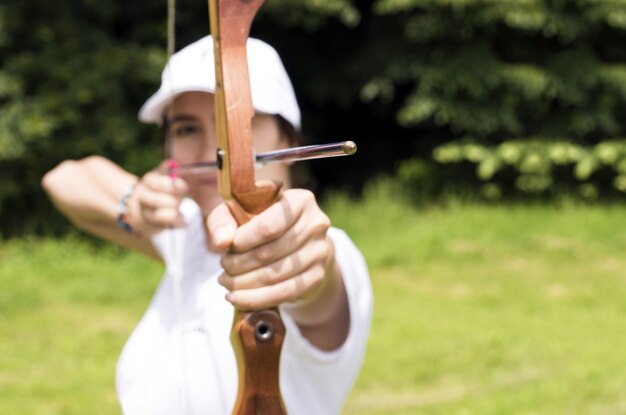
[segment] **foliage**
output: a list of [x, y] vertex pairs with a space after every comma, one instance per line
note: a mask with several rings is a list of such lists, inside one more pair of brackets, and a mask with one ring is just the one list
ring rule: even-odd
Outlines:
[[[529, 139], [511, 140], [492, 146], [481, 145], [474, 140], [457, 141], [445, 144], [436, 148], [433, 154], [435, 161], [442, 164], [465, 163], [475, 166], [475, 175], [482, 183], [483, 194], [490, 199], [499, 198], [502, 194], [502, 189], [513, 183], [515, 188], [526, 193], [543, 193], [547, 191], [555, 191], [569, 183], [574, 183], [581, 197], [588, 199], [596, 199], [607, 182], [614, 191], [626, 193], [626, 140], [606, 140], [592, 146], [583, 146], [567, 140], [551, 140], [539, 137]], [[399, 175], [406, 181], [412, 180], [411, 174], [401, 174], [416, 162], [408, 161], [403, 164]], [[412, 175], [418, 177], [417, 172]]]
[[[398, 115], [399, 122], [406, 126], [429, 122], [454, 134], [474, 134], [481, 140], [500, 141], [505, 137], [550, 136], [558, 135], [576, 139], [589, 139], [619, 134], [623, 130], [622, 111], [626, 90], [626, 67], [622, 63], [625, 54], [616, 47], [622, 38], [626, 24], [615, 17], [626, 13], [626, 1], [509, 1], [471, 0], [459, 2], [414, 0], [400, 1], [379, 1], [375, 7], [382, 15], [394, 15], [402, 23], [404, 42], [413, 52], [406, 55], [402, 66], [387, 66], [388, 77], [381, 79], [382, 85], [397, 84], [399, 79], [408, 79], [415, 85]], [[386, 88], [374, 88], [368, 96], [378, 97]]]
[[[414, 85], [398, 113], [398, 122], [405, 126], [422, 126], [440, 142], [432, 144], [434, 161], [445, 165], [430, 167], [435, 171], [449, 168], [450, 163], [460, 163], [447, 179], [458, 183], [463, 181], [489, 199], [496, 199], [516, 189], [527, 194], [548, 194], [571, 189], [587, 199], [624, 191], [623, 140], [626, 130], [624, 111], [626, 100], [626, 56], [619, 45], [623, 42], [626, 26], [626, 1], [498, 1], [482, 0], [454, 1], [390, 0], [378, 2], [378, 11], [406, 19], [404, 36], [416, 53], [404, 65], [406, 78]], [[400, 165], [398, 178], [412, 184], [414, 190], [425, 185], [419, 171], [411, 173], [411, 169], [424, 163], [421, 155]], [[372, 87], [372, 96], [388, 93], [397, 72], [381, 82], [386, 88]], [[468, 165], [474, 167], [478, 181], [467, 180]]]
[[[147, 90], [155, 87], [165, 56], [158, 42], [163, 36], [161, 11], [148, 3], [142, 8], [101, 1], [71, 2], [62, 7], [46, 1], [5, 1], [0, 6], [0, 154], [0, 217], [3, 231], [7, 233], [49, 221], [49, 208], [38, 187], [42, 174], [64, 159], [82, 157], [89, 154], [104, 154], [136, 171], [147, 170], [158, 160], [158, 147], [148, 144], [154, 141], [153, 134], [136, 123], [136, 112]], [[24, 224], [27, 220], [38, 217], [39, 223]], [[143, 20], [145, 24], [137, 26], [132, 22]]]
[[[381, 170], [391, 171], [397, 161], [415, 157], [425, 162], [436, 181], [447, 175], [464, 181], [466, 171], [432, 163], [431, 154], [435, 147], [468, 137], [488, 149], [509, 141], [567, 142], [591, 150], [598, 142], [626, 138], [626, 0], [274, 0], [266, 2], [251, 32], [277, 47], [292, 77], [304, 114], [304, 133], [313, 141], [330, 141], [343, 138], [356, 139], [360, 145], [359, 157], [352, 163], [311, 163], [318, 189], [337, 183], [337, 172], [348, 183], [362, 184]], [[156, 88], [165, 58], [165, 3], [140, 1], [130, 3], [69, 0], [61, 8], [51, 2], [7, 0], [0, 5], [0, 229], [5, 235], [50, 227], [49, 205], [38, 186], [42, 174], [62, 160], [96, 153], [110, 158], [138, 174], [154, 166], [162, 156], [157, 130], [137, 124], [135, 114], [144, 100]], [[207, 33], [206, 2], [178, 0], [178, 48]]]

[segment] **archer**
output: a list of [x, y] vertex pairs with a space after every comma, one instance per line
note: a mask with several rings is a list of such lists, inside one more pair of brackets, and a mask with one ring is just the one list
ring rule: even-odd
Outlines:
[[[43, 186], [59, 210], [81, 229], [164, 262], [167, 270], [145, 315], [124, 347], [117, 369], [117, 391], [125, 414], [229, 413], [237, 388], [235, 361], [228, 339], [233, 309], [254, 310], [280, 306], [287, 331], [280, 364], [281, 386], [287, 411], [291, 414], [338, 414], [360, 369], [369, 329], [372, 301], [368, 274], [362, 256], [343, 232], [332, 227], [310, 191], [290, 188], [289, 167], [280, 163], [260, 168], [256, 177], [282, 180], [285, 188], [276, 203], [241, 227], [218, 195], [216, 173], [170, 177], [165, 164], [139, 178], [104, 158], [93, 156], [77, 161], [64, 161], [44, 177]], [[170, 159], [180, 164], [204, 162], [216, 159], [214, 104], [213, 44], [208, 36], [174, 54], [163, 74], [161, 87], [145, 104], [139, 114], [141, 121], [163, 125]], [[301, 116], [290, 81], [276, 52], [268, 44], [252, 39], [247, 43], [253, 102], [256, 113], [252, 125], [255, 148], [259, 152], [286, 147], [298, 139]]]

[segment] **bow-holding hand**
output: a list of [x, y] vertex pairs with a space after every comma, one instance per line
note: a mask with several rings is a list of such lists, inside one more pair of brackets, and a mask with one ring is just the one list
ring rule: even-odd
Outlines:
[[219, 277], [219, 283], [230, 291], [225, 298], [237, 308], [243, 310], [256, 310], [282, 305], [284, 310], [294, 318], [304, 336], [321, 349], [332, 350], [341, 345], [347, 336], [349, 325], [349, 310], [341, 273], [335, 261], [333, 244], [327, 234], [330, 224], [329, 218], [319, 207], [313, 194], [309, 190], [292, 189], [282, 192], [277, 202], [242, 226], [238, 225], [228, 206], [222, 203], [209, 214], [207, 221], [209, 249], [222, 254], [221, 264], [225, 272]]

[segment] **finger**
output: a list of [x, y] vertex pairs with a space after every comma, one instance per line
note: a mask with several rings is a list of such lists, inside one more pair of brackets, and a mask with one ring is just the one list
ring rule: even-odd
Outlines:
[[179, 228], [185, 226], [184, 218], [179, 211], [179, 206], [181, 202], [182, 198], [171, 194], [154, 191], [144, 185], [143, 181], [137, 186], [136, 195], [137, 202], [142, 216], [149, 226], [160, 228], [173, 227]]
[[158, 171], [152, 171], [143, 176], [141, 183], [151, 190], [158, 192], [171, 194], [182, 198], [189, 190], [187, 182], [181, 178], [173, 178], [161, 173]]
[[[303, 248], [309, 242], [320, 240], [326, 240], [326, 234], [330, 224], [330, 220], [322, 211], [318, 209], [303, 216], [291, 227], [287, 229], [281, 237], [245, 252], [237, 252], [240, 247], [235, 247], [236, 242], [233, 243], [233, 249], [221, 258], [221, 266], [226, 270], [229, 275], [234, 276], [248, 272], [254, 269], [266, 266]], [[243, 226], [237, 230], [235, 237], [235, 242], [240, 233], [244, 231]], [[253, 230], [251, 228], [246, 228], [245, 232]]]
[[328, 250], [326, 239], [321, 235], [313, 237], [305, 234], [305, 232], [295, 227], [291, 229], [280, 239], [267, 244], [244, 253], [235, 253], [229, 252], [224, 255], [219, 263], [229, 276], [237, 276], [270, 266], [276, 262], [286, 260], [290, 257], [297, 258], [307, 258], [313, 260], [317, 259], [320, 254]]
[[237, 228], [237, 223], [226, 203], [222, 203], [215, 208], [209, 215], [206, 222], [209, 238], [208, 237], [209, 248], [214, 251], [223, 251], [231, 247]]
[[158, 167], [153, 170], [161, 175], [167, 176], [171, 178], [175, 178], [179, 176], [179, 172], [172, 170], [180, 167], [179, 163], [172, 159], [165, 159], [167, 160], [162, 160]]
[[292, 302], [304, 297], [323, 283], [326, 274], [323, 266], [317, 264], [294, 277], [274, 285], [253, 289], [233, 291], [228, 293], [225, 298], [238, 309], [243, 310], [255, 310], [268, 308], [276, 306], [286, 302]]
[[294, 197], [294, 195], [283, 192], [276, 203], [271, 206], [261, 213], [255, 216], [248, 222], [240, 227], [233, 243], [233, 250], [237, 252], [244, 252], [280, 237], [298, 221], [304, 209], [305, 204], [301, 197]]
[[152, 190], [146, 187], [140, 186], [137, 190], [137, 199], [140, 205], [145, 208], [155, 209], [164, 208], [177, 208], [181, 202], [181, 198], [171, 194]]
[[166, 160], [162, 160], [159, 165], [154, 171], [155, 171], [162, 175], [170, 176], [171, 166], [176, 163], [171, 160], [167, 159]]
[[180, 228], [185, 226], [184, 218], [177, 208], [171, 208], [167, 209], [163, 208], [158, 209], [146, 208], [142, 208], [142, 215], [145, 221], [151, 226], [159, 228]]
[[278, 260], [268, 266], [256, 269], [236, 276], [232, 276], [227, 273], [222, 274], [219, 279], [219, 283], [230, 291], [258, 288], [266, 286], [274, 285], [302, 272], [317, 262], [324, 263], [331, 247], [324, 241], [315, 241], [307, 245], [306, 249]]

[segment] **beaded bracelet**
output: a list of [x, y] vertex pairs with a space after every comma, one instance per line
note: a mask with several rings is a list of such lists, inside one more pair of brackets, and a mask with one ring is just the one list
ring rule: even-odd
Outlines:
[[127, 186], [126, 187], [119, 202], [118, 209], [118, 213], [116, 222], [118, 227], [128, 233], [133, 234], [133, 229], [129, 222], [128, 205], [128, 201], [134, 190], [136, 186], [136, 183], [132, 183]]

